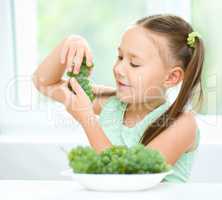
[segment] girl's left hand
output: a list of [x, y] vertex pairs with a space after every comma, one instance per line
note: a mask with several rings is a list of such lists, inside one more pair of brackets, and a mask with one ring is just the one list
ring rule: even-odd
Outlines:
[[66, 109], [77, 121], [83, 125], [85, 123], [86, 123], [94, 116], [93, 105], [89, 98], [84, 91], [75, 78], [71, 78], [70, 80], [70, 84], [72, 88], [72, 89], [76, 94], [73, 93], [68, 87], [68, 81], [63, 89], [65, 94], [65, 97], [64, 104], [66, 108]]

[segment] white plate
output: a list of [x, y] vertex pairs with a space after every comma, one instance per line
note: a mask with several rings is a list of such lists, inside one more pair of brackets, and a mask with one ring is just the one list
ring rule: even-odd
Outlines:
[[85, 174], [75, 173], [74, 174], [72, 170], [69, 170], [62, 172], [62, 175], [72, 177], [72, 179], [78, 182], [84, 187], [87, 189], [91, 190], [104, 191], [131, 191], [142, 190], [150, 188], [155, 186], [161, 182], [165, 176], [172, 173], [173, 169], [169, 170], [171, 171], [161, 173], [145, 174]]

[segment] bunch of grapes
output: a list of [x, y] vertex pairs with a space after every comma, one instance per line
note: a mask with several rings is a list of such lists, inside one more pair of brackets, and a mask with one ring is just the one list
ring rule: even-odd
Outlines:
[[99, 169], [99, 165], [100, 159], [96, 152], [96, 151], [89, 147], [77, 146], [77, 147], [73, 149], [68, 153], [69, 165], [75, 172], [80, 173], [89, 173], [93, 171], [93, 172]]
[[127, 166], [127, 161], [125, 158], [125, 156], [127, 152], [127, 147], [123, 145], [118, 145], [120, 146], [113, 146], [110, 148], [105, 149], [100, 155], [100, 158], [103, 165], [101, 173], [113, 173], [124, 174]]
[[[67, 72], [66, 75], [71, 78], [74, 77], [78, 82], [85, 92], [86, 94], [90, 99], [92, 102], [95, 98], [95, 95], [93, 94], [92, 87], [90, 84], [90, 80], [88, 78], [90, 71], [89, 67], [90, 68], [95, 66], [94, 65], [93, 63], [92, 66], [87, 66], [86, 61], [86, 57], [84, 57], [80, 68], [80, 72], [77, 74], [72, 73], [74, 72]], [[73, 91], [70, 84], [68, 84], [68, 88], [72, 91]]]
[[167, 163], [164, 156], [157, 150], [149, 148], [145, 148], [144, 145], [140, 144], [129, 148], [126, 158], [128, 160], [127, 173], [147, 173], [145, 172], [153, 173], [157, 173], [164, 172], [170, 170], [171, 166], [168, 164]]
[[70, 166], [74, 172], [80, 173], [111, 174], [130, 174], [153, 173], [158, 173], [167, 171], [171, 169], [171, 165], [167, 164], [163, 155], [157, 150], [152, 149], [148, 148], [141, 144], [137, 144], [129, 148], [124, 145], [115, 145], [110, 148], [105, 149], [104, 151], [99, 154], [96, 153], [95, 150], [90, 147], [82, 147], [80, 146], [71, 150], [69, 154], [69, 160]]

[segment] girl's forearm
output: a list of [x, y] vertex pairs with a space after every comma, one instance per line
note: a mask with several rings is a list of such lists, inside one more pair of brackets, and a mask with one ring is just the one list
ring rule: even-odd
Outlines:
[[111, 143], [104, 133], [104, 132], [102, 128], [99, 123], [98, 119], [96, 115], [94, 115], [90, 117], [86, 121], [82, 123], [82, 126], [86, 134], [91, 145], [96, 151], [98, 153], [99, 153], [105, 149], [111, 147], [112, 145]]
[[92, 84], [92, 89], [95, 96], [111, 96], [116, 94], [116, 88], [109, 86], [94, 84]]
[[40, 84], [45, 86], [54, 84], [59, 82], [61, 79], [64, 73], [65, 69], [65, 64], [61, 64], [60, 61], [60, 52], [62, 47], [65, 40], [63, 40], [44, 60], [38, 67], [34, 73], [35, 77], [36, 75], [38, 79], [38, 82], [40, 82]]

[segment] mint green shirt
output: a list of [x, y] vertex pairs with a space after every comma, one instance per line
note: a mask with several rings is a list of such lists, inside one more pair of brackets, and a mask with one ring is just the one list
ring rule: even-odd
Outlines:
[[[142, 120], [137, 123], [132, 127], [128, 127], [123, 124], [123, 118], [127, 104], [127, 103], [121, 101], [115, 96], [111, 96], [105, 103], [100, 114], [99, 118], [99, 122], [105, 134], [113, 145], [125, 145], [129, 147], [139, 143], [139, 141], [147, 127], [169, 108], [170, 104], [169, 101], [166, 101], [158, 107], [146, 115]], [[163, 182], [187, 182], [189, 178], [192, 166], [193, 160], [195, 156], [196, 151], [199, 144], [199, 129], [197, 129], [196, 140], [195, 148], [191, 150], [182, 154], [181, 156], [173, 166], [173, 173], [166, 176], [163, 180]]]

